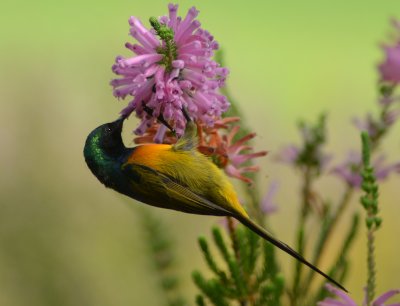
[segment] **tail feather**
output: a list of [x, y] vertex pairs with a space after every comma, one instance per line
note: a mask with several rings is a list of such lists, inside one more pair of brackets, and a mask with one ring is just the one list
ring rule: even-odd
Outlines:
[[257, 234], [266, 240], [282, 250], [309, 267], [313, 270], [321, 275], [334, 284], [338, 287], [346, 292], [348, 292], [343, 286], [312, 264], [302, 257], [299, 253], [294, 250], [289, 246], [283, 242], [275, 238], [263, 228], [257, 224], [247, 217], [243, 216], [237, 216], [236, 218], [244, 225]]

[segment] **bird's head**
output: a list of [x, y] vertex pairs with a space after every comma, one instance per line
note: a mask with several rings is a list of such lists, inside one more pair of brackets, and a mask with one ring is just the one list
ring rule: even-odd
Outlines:
[[121, 134], [123, 126], [124, 116], [115, 121], [101, 125], [92, 131], [87, 138], [86, 143], [86, 147], [90, 147], [94, 146], [101, 149], [106, 153], [110, 154], [117, 153], [121, 150], [125, 148], [122, 139]]

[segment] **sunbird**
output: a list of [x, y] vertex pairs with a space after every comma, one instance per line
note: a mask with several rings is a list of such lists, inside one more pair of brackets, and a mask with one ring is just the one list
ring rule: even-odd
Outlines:
[[291, 247], [279, 240], [252, 220], [240, 203], [233, 186], [223, 172], [207, 157], [197, 150], [196, 124], [188, 120], [184, 134], [174, 145], [162, 144], [142, 144], [129, 149], [124, 145], [121, 134], [125, 117], [121, 117], [116, 121], [102, 125], [93, 130], [87, 137], [84, 149], [84, 156], [87, 164], [92, 172], [105, 186], [136, 200], [154, 206], [194, 214], [233, 217], [245, 226], [266, 240], [309, 267], [343, 290], [347, 292], [344, 287], [305, 259]]

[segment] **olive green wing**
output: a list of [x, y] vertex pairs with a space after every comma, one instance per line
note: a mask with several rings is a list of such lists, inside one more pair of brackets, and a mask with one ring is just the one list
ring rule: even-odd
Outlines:
[[127, 163], [122, 166], [122, 171], [128, 178], [130, 182], [130, 188], [132, 192], [130, 196], [140, 201], [150, 205], [195, 214], [222, 216], [227, 216], [232, 214], [225, 209], [197, 194], [193, 192], [188, 188], [172, 178], [149, 167], [138, 164]]

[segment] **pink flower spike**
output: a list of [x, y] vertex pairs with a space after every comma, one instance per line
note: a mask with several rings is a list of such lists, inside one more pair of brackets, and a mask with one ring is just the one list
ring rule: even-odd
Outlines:
[[378, 67], [381, 76], [381, 80], [387, 82], [396, 84], [400, 84], [400, 25], [399, 27], [400, 21], [393, 19], [392, 24], [396, 31], [398, 31], [397, 36], [393, 43], [383, 46], [383, 49], [385, 53], [385, 59]]
[[[139, 19], [133, 16], [129, 18], [130, 33], [138, 42], [134, 44], [126, 43], [126, 47], [134, 54], [126, 58], [118, 57], [112, 69], [119, 77], [111, 82], [116, 97], [124, 99], [129, 95], [134, 96], [134, 101], [122, 111], [126, 116], [135, 111], [136, 116], [144, 120], [143, 113], [145, 109], [154, 119], [159, 115], [163, 116], [176, 131], [178, 136], [182, 136], [186, 123], [181, 107], [186, 106], [190, 112], [190, 116], [200, 123], [204, 122], [211, 127], [229, 107], [229, 103], [226, 98], [217, 92], [224, 85], [224, 81], [228, 73], [228, 69], [222, 67], [211, 58], [218, 45], [210, 33], [200, 28], [200, 23], [196, 18], [199, 12], [192, 6], [183, 20], [177, 16], [178, 5], [168, 4], [169, 15], [158, 18], [150, 18], [152, 27], [149, 31]], [[161, 135], [166, 135], [160, 131], [155, 140], [159, 143]], [[137, 128], [136, 133], [146, 132], [143, 128]]]
[[397, 46], [389, 47], [385, 47], [384, 50], [386, 54], [386, 57], [384, 62], [380, 64], [378, 68], [380, 72], [381, 76], [381, 79], [384, 81], [392, 82], [396, 84], [400, 84], [400, 44]]

